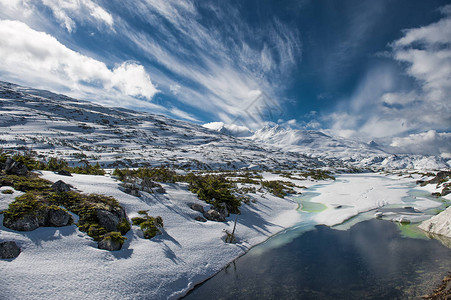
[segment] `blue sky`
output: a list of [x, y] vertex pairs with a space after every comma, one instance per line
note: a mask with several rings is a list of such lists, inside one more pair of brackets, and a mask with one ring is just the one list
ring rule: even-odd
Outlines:
[[99, 103], [149, 111], [201, 124], [216, 121], [240, 124], [256, 130], [268, 121], [300, 129], [316, 129], [339, 135], [368, 141], [372, 139], [403, 151], [416, 153], [428, 146], [434, 154], [451, 153], [451, 49], [451, 6], [449, 1], [425, 0], [352, 0], [336, 1], [332, 0], [304, 1], [275, 0], [217, 1], [140, 0], [128, 1], [103, 0], [0, 0], [0, 79], [63, 93]]

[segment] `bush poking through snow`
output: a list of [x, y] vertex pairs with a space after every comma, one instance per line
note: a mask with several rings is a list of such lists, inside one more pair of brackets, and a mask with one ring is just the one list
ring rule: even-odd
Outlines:
[[[68, 212], [59, 206], [63, 206], [80, 217], [78, 224], [80, 230], [85, 232], [95, 240], [100, 242], [110, 232], [118, 232], [121, 234], [125, 234], [130, 230], [131, 226], [124, 210], [116, 199], [104, 195], [90, 194], [86, 195], [71, 191], [62, 191], [68, 189], [52, 189], [52, 183], [39, 177], [31, 172], [27, 176], [9, 175], [4, 175], [3, 172], [0, 176], [0, 184], [11, 186], [26, 193], [15, 199], [4, 212], [4, 225], [10, 229], [24, 231], [30, 231], [42, 226], [65, 226], [73, 223], [72, 218]], [[58, 185], [66, 185], [63, 181]]]
[[163, 228], [164, 224], [163, 225], [163, 220], [160, 216], [154, 217], [148, 215], [147, 211], [139, 211], [141, 212], [139, 213], [143, 215], [143, 217], [136, 217], [132, 218], [133, 225], [135, 225], [140, 226], [140, 227], [143, 232], [144, 238], [149, 239], [150, 239], [157, 235], [161, 233], [160, 227], [161, 228]]

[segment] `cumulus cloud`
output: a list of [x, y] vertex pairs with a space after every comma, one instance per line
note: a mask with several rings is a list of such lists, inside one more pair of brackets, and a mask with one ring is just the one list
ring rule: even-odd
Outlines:
[[442, 133], [437, 132], [434, 130], [429, 130], [431, 131], [415, 134], [411, 134], [406, 137], [398, 137], [394, 138], [390, 146], [392, 147], [392, 151], [399, 153], [424, 154], [435, 155], [441, 155], [444, 157], [451, 158], [451, 133], [446, 132]]
[[150, 100], [158, 91], [151, 81], [143, 66], [133, 62], [123, 62], [113, 67], [109, 68], [102, 62], [81, 54], [66, 47], [49, 34], [33, 30], [25, 24], [18, 21], [0, 20], [0, 57], [2, 57], [2, 72], [11, 77], [15, 76], [28, 78], [31, 80], [53, 82], [65, 86], [70, 90], [90, 90], [93, 86], [102, 89], [107, 89], [103, 93], [113, 90], [117, 91], [124, 95], [142, 97]]
[[[369, 69], [349, 100], [342, 103], [336, 108], [336, 112], [323, 117], [322, 121], [331, 123], [331, 129], [336, 133], [350, 137], [359, 137], [365, 139], [378, 138], [386, 141], [393, 139], [392, 146], [399, 150], [417, 153], [421, 152], [421, 146], [425, 147], [425, 152], [438, 154], [429, 145], [440, 144], [443, 139], [449, 139], [448, 133], [439, 134], [432, 130], [448, 131], [451, 123], [451, 103], [450, 99], [451, 91], [451, 4], [441, 9], [445, 16], [437, 22], [422, 27], [405, 30], [402, 38], [391, 43], [391, 56], [395, 62], [400, 63], [405, 73], [414, 79], [414, 84], [409, 88], [401, 84], [401, 77], [397, 68], [388, 64]], [[413, 132], [421, 132], [417, 135], [411, 135], [401, 138]], [[418, 147], [414, 147], [414, 140], [418, 141]], [[446, 151], [444, 147], [439, 148], [441, 152]]]

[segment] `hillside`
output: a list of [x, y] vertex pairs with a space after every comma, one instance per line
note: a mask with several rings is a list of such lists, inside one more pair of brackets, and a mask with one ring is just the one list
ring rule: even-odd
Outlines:
[[222, 131], [211, 130], [198, 125], [172, 119], [162, 116], [119, 108], [106, 107], [41, 90], [23, 87], [10, 83], [0, 82], [0, 128], [0, 146], [5, 150], [34, 150], [42, 158], [57, 156], [75, 164], [81, 159], [97, 161], [105, 168], [146, 166], [147, 165], [171, 165], [179, 168], [202, 169], [239, 169], [243, 168], [266, 169], [346, 168], [389, 168], [438, 169], [450, 167], [442, 158], [435, 157], [391, 155], [377, 148], [357, 142], [329, 136], [319, 132], [282, 129], [278, 127], [266, 127], [256, 132], [250, 137], [235, 137]]

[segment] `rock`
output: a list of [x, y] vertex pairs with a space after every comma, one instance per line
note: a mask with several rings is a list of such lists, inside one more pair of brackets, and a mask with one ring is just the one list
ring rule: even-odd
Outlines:
[[162, 186], [158, 186], [154, 188], [153, 187], [153, 191], [156, 193], [162, 193], [160, 194], [166, 193], [166, 191]]
[[122, 245], [123, 244], [119, 241], [114, 239], [107, 238], [105, 238], [98, 242], [98, 248], [110, 251], [117, 251], [121, 249]]
[[224, 219], [229, 216], [229, 211], [228, 213], [227, 205], [224, 203], [220, 203], [219, 208], [216, 210], [222, 215], [220, 216], [224, 218]]
[[60, 193], [61, 192], [67, 192], [71, 190], [70, 186], [61, 180], [56, 181], [51, 187], [53, 191]]
[[3, 242], [0, 242], [0, 259], [10, 259], [15, 258], [20, 254], [21, 250], [14, 241], [7, 241]]
[[403, 224], [408, 224], [412, 222], [404, 216], [400, 216], [400, 217], [394, 219], [393, 221]]
[[39, 221], [37, 217], [35, 216], [30, 215], [26, 215], [21, 218], [17, 219], [13, 219], [5, 215], [3, 222], [3, 225], [8, 228], [13, 230], [22, 231], [31, 231], [37, 229], [39, 226]]
[[223, 222], [225, 221], [225, 217], [219, 213], [219, 212], [214, 209], [207, 210], [209, 211], [203, 213], [203, 216], [208, 220], [219, 222]]
[[374, 216], [379, 219], [381, 219], [383, 217], [383, 213], [381, 212], [376, 212]]
[[65, 176], [72, 176], [70, 172], [66, 170], [60, 170], [56, 172], [57, 174]]
[[204, 217], [200, 216], [196, 216], [194, 219], [197, 221], [202, 222], [207, 222], [207, 221]]
[[192, 210], [197, 211], [201, 213], [204, 213], [204, 210], [202, 205], [194, 203], [191, 203], [189, 206]]
[[48, 226], [60, 227], [69, 225], [71, 222], [71, 216], [68, 212], [63, 209], [59, 208], [49, 208], [48, 211], [47, 215], [46, 224]]
[[118, 216], [106, 210], [99, 209], [98, 211], [97, 209], [97, 217], [99, 221], [99, 225], [103, 227], [108, 231], [117, 231], [117, 226], [118, 224], [121, 220]]
[[24, 164], [20, 162], [16, 162], [14, 159], [10, 158], [8, 158], [5, 163], [4, 169], [7, 174], [18, 175], [22, 176], [27, 174], [28, 173], [28, 169]]

